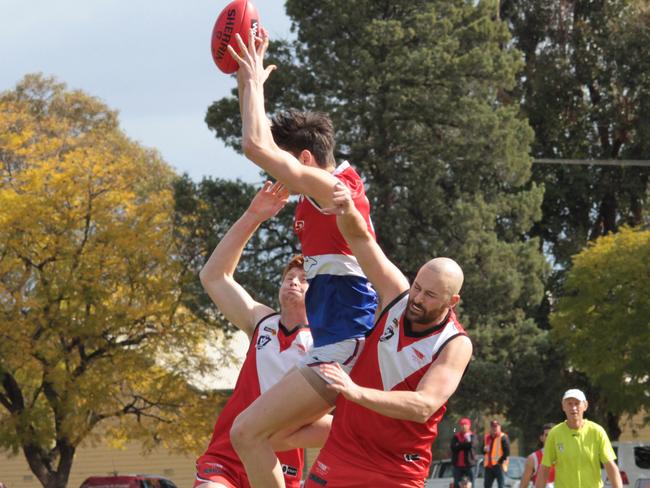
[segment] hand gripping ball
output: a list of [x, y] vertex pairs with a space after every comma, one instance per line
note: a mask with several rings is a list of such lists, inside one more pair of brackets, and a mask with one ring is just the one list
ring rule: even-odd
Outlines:
[[223, 72], [227, 74], [236, 72], [238, 68], [238, 64], [232, 57], [228, 51], [227, 46], [230, 45], [237, 51], [239, 51], [239, 47], [236, 41], [235, 35], [239, 33], [243, 41], [248, 44], [250, 34], [252, 29], [253, 35], [257, 35], [260, 28], [259, 21], [259, 15], [255, 6], [249, 0], [234, 0], [225, 7], [219, 15], [216, 21], [212, 32], [211, 45], [211, 50], [213, 59], [218, 68]]

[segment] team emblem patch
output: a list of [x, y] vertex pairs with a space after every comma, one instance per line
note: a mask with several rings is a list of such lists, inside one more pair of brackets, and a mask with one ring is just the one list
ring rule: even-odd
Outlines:
[[412, 462], [412, 463], [416, 462], [420, 460], [420, 456], [418, 454], [414, 454], [408, 453], [406, 454], [403, 455], [403, 456], [406, 462]]
[[266, 335], [262, 335], [258, 337], [258, 339], [256, 345], [257, 350], [261, 350], [264, 347], [269, 343], [271, 342], [271, 338]]
[[386, 329], [382, 335], [379, 340], [380, 342], [384, 342], [390, 339], [394, 336], [395, 332], [393, 326], [389, 325]]

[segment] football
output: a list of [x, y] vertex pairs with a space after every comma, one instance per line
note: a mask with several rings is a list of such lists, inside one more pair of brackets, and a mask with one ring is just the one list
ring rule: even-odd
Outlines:
[[212, 33], [211, 44], [211, 50], [213, 59], [218, 68], [223, 72], [229, 74], [236, 72], [238, 68], [238, 64], [232, 57], [227, 48], [229, 44], [237, 51], [239, 51], [235, 35], [239, 33], [243, 41], [248, 44], [250, 32], [256, 36], [260, 29], [258, 12], [255, 6], [249, 0], [234, 0], [223, 9], [216, 20]]

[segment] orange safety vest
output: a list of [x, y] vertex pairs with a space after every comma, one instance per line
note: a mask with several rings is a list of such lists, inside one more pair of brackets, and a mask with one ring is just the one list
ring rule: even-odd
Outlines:
[[[503, 436], [507, 437], [507, 433], [502, 432], [495, 437], [492, 437], [491, 434], [486, 434], [485, 439], [485, 445], [488, 445], [488, 440], [492, 440], [491, 441], [489, 452], [485, 454], [485, 459], [484, 463], [485, 467], [492, 467], [497, 465], [499, 458], [503, 455], [502, 438]], [[503, 471], [507, 473], [508, 467], [509, 459], [506, 459], [502, 464]]]

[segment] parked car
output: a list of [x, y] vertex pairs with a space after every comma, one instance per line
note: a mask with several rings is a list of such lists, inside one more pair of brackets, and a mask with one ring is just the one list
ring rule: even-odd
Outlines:
[[[450, 459], [433, 461], [429, 476], [425, 482], [425, 488], [449, 488], [453, 483], [453, 467]], [[525, 465], [525, 458], [517, 456], [510, 456], [509, 461], [509, 467], [505, 477], [505, 486], [509, 488], [514, 488], [518, 487]], [[484, 476], [483, 457], [479, 456], [477, 463], [474, 469], [475, 481], [474, 486], [483, 486], [483, 482], [477, 483], [476, 480], [482, 480]]]
[[[637, 484], [642, 487], [647, 485], [644, 481], [650, 479], [650, 442], [644, 442], [631, 441], [627, 442], [611, 442], [617, 457], [617, 462], [623, 481], [623, 485], [632, 488], [636, 488]], [[605, 487], [612, 487], [607, 479], [606, 474], [603, 469], [603, 479], [605, 482]]]
[[147, 475], [137, 474], [135, 475], [92, 476], [88, 478], [81, 484], [80, 488], [178, 488], [170, 479], [154, 475]]

